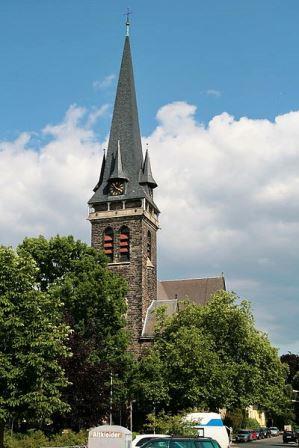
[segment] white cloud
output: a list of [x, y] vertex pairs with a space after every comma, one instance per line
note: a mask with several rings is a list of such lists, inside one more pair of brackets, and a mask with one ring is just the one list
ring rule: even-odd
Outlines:
[[97, 80], [93, 82], [93, 86], [95, 90], [103, 90], [111, 86], [116, 77], [115, 74], [109, 74], [111, 75], [107, 75], [104, 79], [100, 80]]
[[71, 106], [67, 112], [65, 118], [61, 124], [55, 125], [46, 125], [41, 134], [48, 136], [48, 142], [39, 150], [30, 147], [30, 135], [24, 133], [14, 142], [0, 142], [0, 186], [1, 190], [0, 213], [0, 232], [2, 244], [17, 244], [24, 236], [43, 234], [50, 235], [58, 233], [66, 234], [72, 233], [81, 238], [86, 238], [86, 225], [87, 208], [86, 203], [89, 198], [93, 184], [97, 179], [95, 168], [100, 166], [99, 144], [89, 126], [91, 116], [97, 112], [93, 111], [89, 114], [83, 108]]
[[[154, 176], [159, 185], [155, 197], [161, 212], [159, 238], [160, 278], [197, 277], [225, 273], [228, 288], [252, 300], [259, 327], [268, 331], [274, 343], [298, 351], [298, 325], [299, 317], [298, 302], [299, 286], [297, 269], [299, 264], [299, 112], [293, 112], [277, 117], [275, 121], [255, 120], [244, 117], [238, 120], [226, 113], [214, 117], [206, 127], [195, 120], [196, 107], [181, 101], [163, 106], [157, 113], [158, 124], [153, 133], [144, 139], [149, 145]], [[61, 124], [46, 126], [39, 135], [48, 137], [39, 150], [32, 148], [32, 135], [23, 132], [15, 142], [0, 142], [0, 234], [2, 244], [17, 244], [27, 235], [70, 233], [89, 242], [90, 231], [86, 205], [100, 171], [100, 146], [92, 127], [96, 119], [106, 113], [107, 107], [89, 111], [72, 105]]]
[[208, 89], [206, 92], [207, 95], [210, 96], [218, 98], [221, 96], [221, 92], [219, 90], [213, 89]]
[[235, 290], [241, 295], [252, 299], [259, 326], [268, 331], [275, 344], [292, 344], [297, 339], [299, 315], [298, 303], [299, 285], [297, 270], [299, 262], [299, 112], [292, 112], [276, 118], [275, 123], [268, 120], [255, 120], [244, 117], [239, 120], [225, 113], [213, 118], [207, 127], [195, 121], [195, 107], [184, 103], [175, 103], [164, 106], [158, 113], [158, 126], [151, 136], [147, 137], [153, 162], [153, 171], [160, 186], [157, 192], [157, 202], [161, 210], [160, 252], [162, 261], [161, 277], [177, 277], [181, 271], [181, 278], [225, 273], [228, 288]]

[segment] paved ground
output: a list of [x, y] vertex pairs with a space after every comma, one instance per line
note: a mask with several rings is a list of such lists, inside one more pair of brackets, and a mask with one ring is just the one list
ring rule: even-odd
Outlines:
[[291, 448], [295, 448], [298, 446], [297, 443], [293, 442], [287, 443], [283, 443], [282, 436], [277, 436], [279, 437], [274, 437], [267, 439], [252, 441], [248, 443], [233, 443], [233, 446], [243, 448], [269, 448], [282, 447], [287, 448], [287, 447]]

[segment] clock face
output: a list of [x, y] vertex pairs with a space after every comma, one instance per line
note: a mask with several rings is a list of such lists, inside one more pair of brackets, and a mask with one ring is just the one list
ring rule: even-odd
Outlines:
[[125, 188], [125, 186], [123, 182], [119, 181], [112, 181], [110, 185], [109, 191], [112, 196], [116, 196], [124, 194]]

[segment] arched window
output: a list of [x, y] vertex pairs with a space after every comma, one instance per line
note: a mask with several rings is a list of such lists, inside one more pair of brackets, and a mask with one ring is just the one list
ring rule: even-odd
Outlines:
[[105, 255], [109, 258], [109, 262], [113, 262], [114, 254], [114, 233], [112, 228], [111, 227], [107, 227], [104, 232], [104, 236], [103, 247]]
[[125, 226], [124, 226], [120, 228], [119, 241], [119, 257], [120, 261], [129, 261], [130, 259], [130, 235], [129, 228]]
[[147, 236], [147, 256], [150, 261], [152, 257], [152, 242], [151, 233], [152, 232], [148, 231]]

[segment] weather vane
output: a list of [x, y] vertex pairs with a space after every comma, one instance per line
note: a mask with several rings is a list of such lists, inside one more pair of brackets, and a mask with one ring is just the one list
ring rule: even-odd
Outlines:
[[129, 8], [127, 8], [127, 12], [123, 15], [126, 16], [126, 36], [129, 36], [130, 22], [130, 16], [132, 13]]

